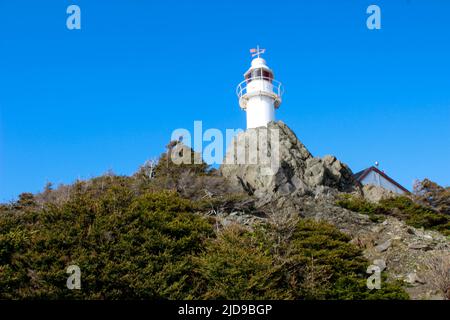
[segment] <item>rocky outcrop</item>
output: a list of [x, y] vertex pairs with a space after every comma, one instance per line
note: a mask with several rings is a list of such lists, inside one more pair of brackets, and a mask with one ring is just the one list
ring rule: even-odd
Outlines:
[[[450, 281], [450, 243], [444, 236], [437, 232], [421, 230], [408, 226], [403, 222], [393, 217], [389, 217], [381, 223], [374, 224], [367, 230], [354, 237], [352, 241], [363, 249], [366, 257], [374, 264], [383, 263], [388, 274], [391, 280], [400, 280], [407, 284], [405, 288], [413, 299], [442, 299], [442, 293], [436, 291], [435, 281]], [[433, 258], [448, 259], [443, 261], [441, 270], [433, 270]], [[439, 277], [447, 277], [447, 279], [436, 279]], [[443, 268], [447, 268], [447, 276]]]
[[[221, 174], [233, 182], [242, 186], [248, 193], [253, 194], [260, 198], [264, 197], [276, 198], [287, 195], [297, 195], [295, 196], [323, 194], [338, 192], [351, 192], [360, 191], [360, 185], [353, 179], [353, 175], [349, 167], [333, 156], [326, 156], [322, 158], [314, 157], [298, 139], [291, 129], [282, 122], [270, 122], [267, 128], [250, 129], [239, 134], [233, 141], [226, 155], [225, 162], [220, 169]], [[245, 162], [241, 161], [238, 149], [245, 150]], [[251, 151], [258, 155], [257, 161], [252, 161]], [[261, 160], [266, 157], [271, 160], [265, 162]]]
[[[407, 290], [413, 299], [439, 299], [443, 298], [434, 285], [437, 275], [429, 272], [432, 257], [447, 259], [442, 264], [444, 269], [450, 267], [450, 241], [437, 232], [416, 229], [393, 217], [388, 217], [382, 224], [371, 221], [368, 216], [349, 211], [336, 205], [336, 196], [343, 192], [356, 194], [374, 202], [393, 196], [392, 192], [373, 186], [362, 186], [355, 180], [349, 167], [333, 156], [326, 156], [322, 158], [314, 157], [298, 139], [289, 127], [280, 121], [270, 123], [267, 128], [259, 128], [241, 133], [235, 138], [219, 171], [232, 184], [251, 195], [254, 200], [254, 206], [260, 215], [252, 217], [244, 211], [240, 212], [224, 213], [223, 221], [240, 221], [244, 224], [249, 225], [264, 218], [261, 212], [270, 215], [296, 216], [329, 222], [350, 236], [354, 244], [361, 248], [369, 261], [387, 272], [389, 280], [400, 280], [408, 284]], [[256, 162], [239, 162], [238, 146], [245, 150], [246, 156], [252, 148], [264, 153], [271, 159], [270, 163]], [[279, 139], [268, 139], [263, 143], [258, 142], [255, 146], [251, 141], [255, 136], [264, 138], [270, 135], [271, 130], [277, 131]], [[273, 162], [274, 157], [279, 160], [274, 167]], [[441, 271], [439, 277], [447, 270]]]

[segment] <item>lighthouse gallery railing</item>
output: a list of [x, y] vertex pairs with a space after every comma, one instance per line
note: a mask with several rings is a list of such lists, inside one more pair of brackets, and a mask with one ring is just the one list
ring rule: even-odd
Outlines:
[[[239, 99], [241, 99], [247, 92], [247, 87], [249, 83], [255, 80], [266, 80], [272, 83], [271, 89], [273, 94], [281, 98], [284, 92], [284, 88], [281, 82], [275, 80], [268, 77], [252, 77], [254, 78], [249, 78], [239, 83], [236, 89], [236, 93]], [[267, 85], [265, 85], [263, 81], [259, 81], [259, 82], [261, 86], [261, 91], [267, 91]], [[257, 89], [257, 87], [252, 86], [252, 90]]]

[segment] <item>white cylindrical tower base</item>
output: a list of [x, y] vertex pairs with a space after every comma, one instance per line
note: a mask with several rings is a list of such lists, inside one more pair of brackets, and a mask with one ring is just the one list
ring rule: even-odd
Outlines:
[[247, 103], [246, 109], [247, 123], [247, 128], [266, 127], [268, 123], [275, 120], [274, 111], [274, 100], [270, 97], [261, 95], [259, 96], [255, 96], [249, 99]]

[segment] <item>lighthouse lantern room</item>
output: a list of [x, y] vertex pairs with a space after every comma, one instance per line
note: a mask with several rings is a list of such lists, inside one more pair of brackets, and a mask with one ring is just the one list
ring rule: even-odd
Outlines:
[[261, 127], [266, 127], [269, 122], [275, 120], [275, 110], [281, 105], [283, 90], [282, 84], [278, 81], [274, 80], [274, 75], [272, 70], [267, 66], [266, 61], [259, 56], [266, 51], [264, 49], [260, 49], [259, 46], [255, 49], [250, 49], [253, 58], [250, 69], [244, 75], [245, 80], [240, 83], [237, 88], [237, 93], [239, 100], [240, 107], [246, 111], [247, 121], [247, 129]]

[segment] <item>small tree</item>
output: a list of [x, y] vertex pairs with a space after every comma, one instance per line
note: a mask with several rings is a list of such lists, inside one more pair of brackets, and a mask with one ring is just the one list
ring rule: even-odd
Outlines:
[[[177, 141], [172, 141], [167, 146], [167, 150], [160, 157], [157, 164], [154, 169], [155, 178], [153, 183], [160, 188], [175, 190], [183, 195], [187, 195], [195, 184], [196, 178], [200, 176], [204, 176], [209, 174], [209, 166], [201, 160], [201, 155], [195, 152], [190, 148]], [[186, 155], [190, 153], [190, 157]]]
[[[204, 174], [208, 173], [209, 167], [201, 158], [201, 155], [179, 141], [171, 141], [166, 147], [166, 151], [161, 156], [155, 168], [155, 173], [157, 177], [170, 175], [170, 176], [178, 178], [181, 173], [185, 171], [188, 171], [195, 174]], [[190, 153], [190, 155], [186, 155], [186, 153]], [[178, 161], [181, 159], [185, 161]]]
[[423, 181], [416, 181], [414, 185], [414, 192], [415, 200], [419, 202], [432, 207], [441, 213], [445, 214], [450, 215], [450, 187], [445, 188], [432, 181], [428, 179], [424, 179]]
[[28, 208], [33, 207], [36, 205], [36, 201], [34, 195], [31, 193], [21, 193], [18, 200], [15, 204], [15, 207], [18, 209], [24, 209]]
[[155, 176], [155, 169], [158, 163], [159, 162], [155, 159], [149, 159], [144, 163], [134, 175], [134, 177], [143, 179], [147, 181], [152, 180]]

